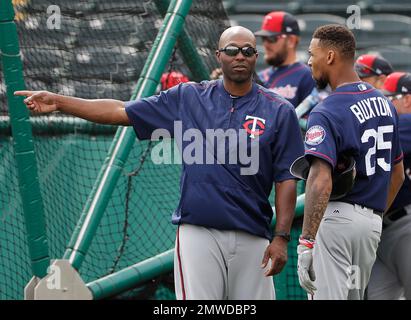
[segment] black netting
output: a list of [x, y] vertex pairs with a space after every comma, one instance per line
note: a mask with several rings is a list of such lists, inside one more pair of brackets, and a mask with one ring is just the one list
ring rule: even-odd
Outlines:
[[[118, 0], [78, 0], [74, 1], [52, 0], [37, 0], [33, 1], [15, 1], [16, 20], [23, 62], [26, 87], [32, 90], [45, 90], [86, 98], [110, 98], [122, 100], [129, 100], [163, 19], [156, 6], [156, 1]], [[149, 142], [136, 141], [109, 202], [108, 206], [80, 272], [86, 283], [173, 248], [175, 228], [170, 222], [171, 214], [178, 202], [180, 165], [156, 165], [152, 162], [150, 154], [152, 146]], [[91, 123], [82, 124], [72, 117], [55, 114], [32, 117], [35, 148], [40, 182], [46, 217], [49, 249], [52, 258], [61, 258], [103, 163], [115, 133], [114, 129], [101, 130]], [[5, 86], [2, 78], [0, 84], [0, 273], [0, 299], [22, 299], [24, 287], [31, 278], [31, 273], [25, 234], [25, 229], [11, 134], [8, 123], [8, 106], [5, 97]], [[194, 0], [190, 13], [186, 20], [185, 29], [191, 38], [209, 72], [218, 66], [214, 53], [221, 33], [229, 24], [220, 0]], [[142, 287], [123, 294], [120, 298], [155, 299], [174, 299], [172, 274], [153, 280]], [[172, 68], [182, 72], [192, 79], [192, 74], [183, 61], [181, 53], [177, 48]], [[57, 5], [61, 14], [61, 23], [57, 29], [57, 20], [51, 18], [56, 9]]]

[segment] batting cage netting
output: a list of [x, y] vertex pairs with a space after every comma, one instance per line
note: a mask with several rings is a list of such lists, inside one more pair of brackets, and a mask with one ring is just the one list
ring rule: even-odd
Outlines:
[[[44, 90], [85, 98], [110, 98], [128, 101], [132, 95], [138, 79], [164, 18], [158, 7], [160, 1], [112, 0], [48, 0], [25, 1], [13, 1], [16, 17], [26, 88], [30, 90]], [[166, 251], [174, 247], [175, 227], [171, 223], [171, 214], [178, 204], [179, 194], [180, 164], [157, 165], [150, 156], [153, 144], [146, 141], [136, 141], [113, 192], [90, 248], [79, 272], [86, 283], [95, 280]], [[117, 128], [112, 126], [100, 126], [57, 113], [52, 115], [31, 117], [41, 193], [44, 204], [50, 255], [52, 259], [62, 258], [101, 168]], [[24, 288], [32, 276], [27, 248], [24, 217], [16, 167], [5, 86], [3, 77], [0, 84], [0, 299], [22, 299]], [[194, 0], [184, 27], [209, 73], [218, 66], [214, 54], [220, 34], [230, 24], [220, 0]], [[173, 274], [154, 279], [140, 288], [124, 293], [120, 298], [151, 299], [174, 299]], [[287, 283], [278, 284], [288, 289], [286, 299], [301, 299], [305, 297], [296, 279], [296, 243], [300, 226], [295, 226], [289, 249], [289, 261], [284, 272]], [[181, 49], [178, 45], [166, 69], [180, 71], [192, 80], [199, 81], [183, 61]]]

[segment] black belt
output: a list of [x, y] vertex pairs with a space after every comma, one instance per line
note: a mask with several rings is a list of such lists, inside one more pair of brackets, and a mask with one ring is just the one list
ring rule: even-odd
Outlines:
[[344, 202], [352, 205], [357, 205], [361, 207], [363, 209], [365, 208], [373, 210], [373, 213], [377, 215], [382, 218], [383, 218], [384, 214], [384, 212], [381, 212], [374, 209], [369, 208], [359, 204], [351, 202], [345, 200], [340, 202]]
[[382, 219], [384, 215], [384, 212], [376, 211], [378, 210], [373, 210], [373, 213], [381, 217]]
[[398, 209], [387, 212], [386, 217], [387, 218], [393, 222], [401, 218], [407, 214], [406, 210], [403, 208], [399, 208], [401, 209]]

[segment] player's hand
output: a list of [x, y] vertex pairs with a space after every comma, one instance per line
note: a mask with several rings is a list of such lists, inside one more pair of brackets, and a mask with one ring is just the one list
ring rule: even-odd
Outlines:
[[265, 271], [264, 276], [272, 276], [281, 272], [286, 263], [288, 258], [287, 251], [287, 241], [280, 237], [274, 237], [274, 238], [270, 245], [266, 248], [263, 259], [262, 263], [261, 268], [265, 268], [271, 258], [271, 265], [269, 269]]
[[299, 282], [302, 288], [308, 292], [309, 294], [313, 295], [316, 288], [313, 283], [316, 278], [313, 266], [312, 248], [310, 248], [302, 244], [297, 246], [298, 259], [297, 270], [298, 272]]
[[25, 96], [24, 102], [29, 110], [38, 113], [47, 113], [52, 112], [57, 110], [56, 99], [56, 94], [46, 91], [15, 91], [13, 95], [20, 96]]

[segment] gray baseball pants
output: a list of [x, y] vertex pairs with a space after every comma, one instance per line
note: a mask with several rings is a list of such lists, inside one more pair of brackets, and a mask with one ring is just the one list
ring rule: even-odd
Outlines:
[[251, 300], [255, 299], [274, 300], [275, 296], [273, 278], [264, 276], [265, 269], [260, 268], [264, 252], [269, 243], [267, 239], [249, 234], [242, 231], [225, 231], [185, 224], [179, 226], [177, 231], [174, 262], [174, 274], [176, 298], [180, 300], [221, 300], [225, 299], [232, 300]]
[[377, 251], [377, 258], [372, 270], [367, 292], [367, 298], [370, 300], [397, 300], [401, 298], [411, 300], [411, 210], [411, 206], [407, 206], [409, 213], [391, 224], [385, 228], [382, 233], [381, 242]]
[[370, 209], [363, 207], [342, 202], [329, 202], [318, 231], [313, 251], [313, 265], [316, 276], [315, 285], [317, 289], [312, 298], [316, 300], [358, 300], [364, 298], [364, 294], [376, 256], [377, 247], [380, 240], [382, 227], [382, 219]]

